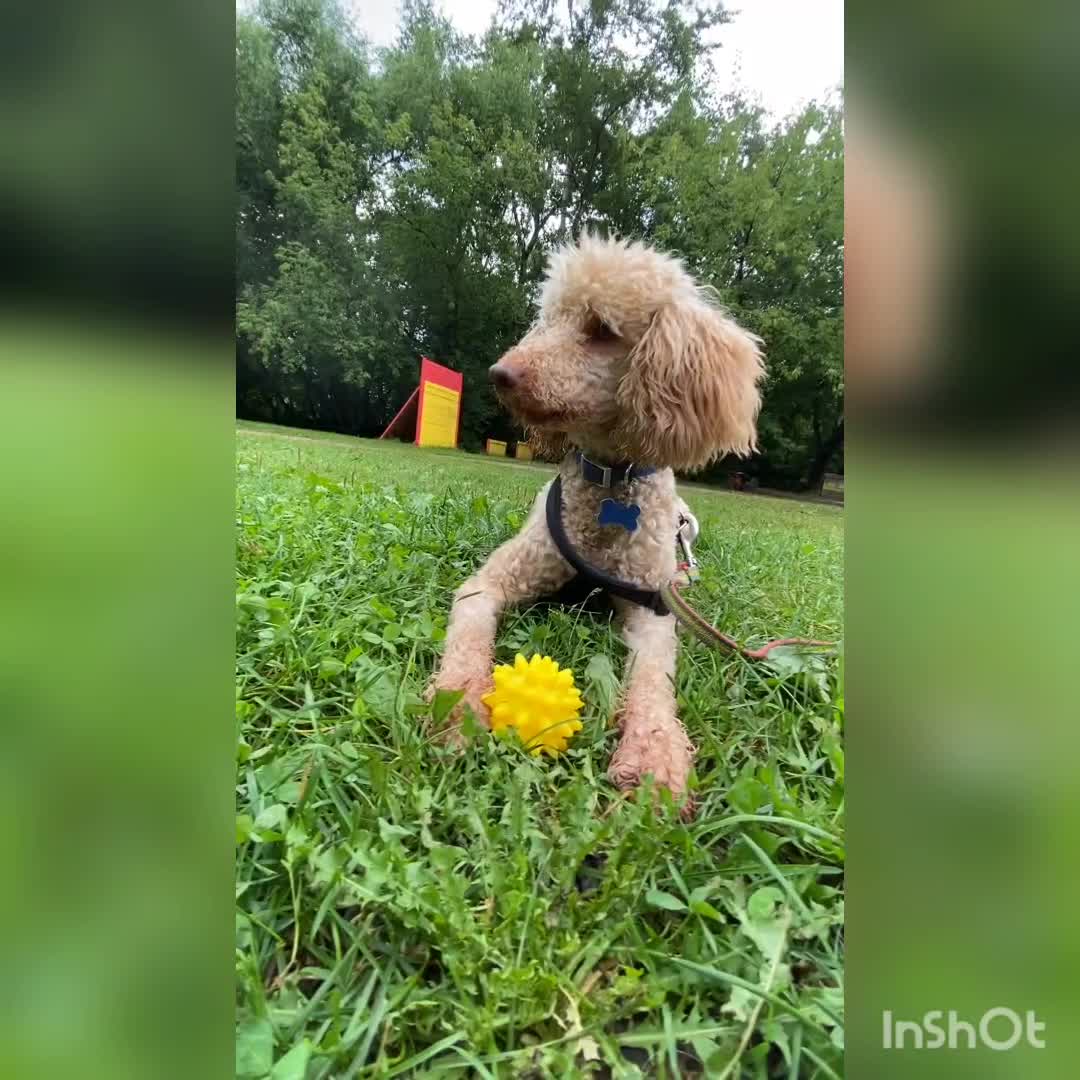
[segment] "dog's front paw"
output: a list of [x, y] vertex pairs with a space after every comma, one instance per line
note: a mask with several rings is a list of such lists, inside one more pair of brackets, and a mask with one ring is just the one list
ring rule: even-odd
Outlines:
[[681, 806], [683, 817], [690, 817], [693, 812], [693, 804], [687, 793], [687, 784], [693, 762], [694, 748], [678, 720], [673, 718], [665, 722], [629, 724], [624, 720], [622, 737], [609, 766], [608, 775], [611, 782], [624, 791], [639, 787], [647, 775], [651, 776], [655, 784], [669, 790]]
[[429, 686], [425, 696], [429, 702], [433, 702], [437, 691], [461, 692], [462, 696], [439, 723], [435, 733], [436, 739], [444, 745], [459, 749], [465, 746], [467, 738], [463, 729], [463, 723], [467, 708], [479, 724], [486, 728], [490, 725], [489, 713], [481, 698], [493, 688], [490, 676], [480, 677], [473, 673], [458, 676], [451, 672], [440, 672]]

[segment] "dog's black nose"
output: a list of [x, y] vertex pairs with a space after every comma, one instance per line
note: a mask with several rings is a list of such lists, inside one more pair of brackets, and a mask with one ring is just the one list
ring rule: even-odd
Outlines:
[[499, 389], [510, 390], [518, 383], [518, 375], [510, 368], [497, 363], [489, 367], [489, 377], [493, 385]]

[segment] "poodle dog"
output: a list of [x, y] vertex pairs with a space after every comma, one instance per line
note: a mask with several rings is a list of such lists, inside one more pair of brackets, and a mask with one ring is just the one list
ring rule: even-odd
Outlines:
[[[727, 451], [746, 455], [755, 448], [760, 379], [765, 375], [759, 341], [712, 304], [679, 261], [641, 244], [586, 236], [552, 254], [542, 288], [538, 318], [525, 337], [489, 369], [498, 398], [527, 429], [534, 449], [561, 461], [562, 517], [566, 537], [586, 563], [643, 590], [655, 590], [676, 574], [675, 537], [683, 501], [677, 497], [673, 470], [693, 470]], [[551, 482], [541, 491], [521, 531], [501, 546], [456, 592], [435, 689], [463, 690], [463, 701], [483, 724], [489, 719], [481, 697], [491, 689], [494, 641], [500, 612], [556, 593], [576, 576], [554, 540], [545, 514]], [[677, 645], [675, 617], [617, 596], [612, 598], [629, 652], [617, 713], [620, 738], [608, 777], [622, 790], [638, 785], [647, 774], [682, 799], [695, 751], [676, 713], [674, 685]], [[462, 704], [450, 716], [446, 737], [458, 741]]]

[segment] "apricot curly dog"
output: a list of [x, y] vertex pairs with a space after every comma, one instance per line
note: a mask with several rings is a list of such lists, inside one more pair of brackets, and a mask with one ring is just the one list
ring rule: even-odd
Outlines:
[[[640, 244], [587, 237], [552, 254], [541, 294], [539, 316], [530, 331], [489, 370], [499, 399], [527, 428], [534, 448], [561, 461], [562, 522], [571, 546], [589, 565], [651, 592], [676, 573], [675, 532], [685, 505], [676, 493], [673, 471], [700, 468], [725, 451], [745, 455], [755, 448], [760, 379], [765, 375], [759, 340], [714, 306], [678, 260]], [[482, 722], [489, 720], [481, 698], [492, 686], [493, 646], [500, 612], [557, 592], [577, 575], [551, 535], [547, 505], [552, 481], [541, 491], [521, 532], [505, 543], [457, 590], [435, 688], [464, 690], [464, 701]], [[622, 789], [636, 786], [646, 774], [682, 798], [695, 751], [676, 713], [674, 685], [677, 645], [675, 618], [656, 607], [613, 596], [629, 652], [617, 716], [621, 737], [609, 769], [610, 779]], [[457, 738], [461, 705], [449, 720], [448, 737]]]

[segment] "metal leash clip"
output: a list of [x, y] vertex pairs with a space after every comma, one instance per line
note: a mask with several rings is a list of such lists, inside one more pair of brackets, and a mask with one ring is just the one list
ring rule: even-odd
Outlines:
[[[677, 534], [677, 538], [687, 569], [688, 577], [698, 566], [698, 562], [693, 554], [691, 543], [698, 537], [699, 527], [695, 518], [691, 515], [680, 513]], [[689, 538], [685, 534], [689, 531]]]

